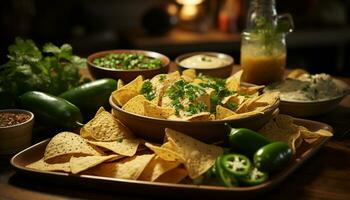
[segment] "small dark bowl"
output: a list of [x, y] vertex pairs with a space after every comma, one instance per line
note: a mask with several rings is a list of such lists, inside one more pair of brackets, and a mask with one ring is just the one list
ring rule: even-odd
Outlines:
[[142, 138], [156, 142], [162, 143], [165, 133], [165, 128], [169, 128], [183, 133], [204, 142], [211, 143], [226, 140], [229, 129], [225, 124], [226, 123], [232, 127], [241, 128], [241, 127], [258, 130], [272, 118], [275, 111], [278, 110], [279, 100], [277, 102], [262, 113], [257, 114], [252, 116], [248, 116], [240, 119], [214, 120], [215, 121], [181, 121], [162, 119], [139, 115], [125, 111], [114, 103], [111, 95], [109, 102], [112, 108], [112, 114], [117, 117], [120, 121], [133, 131], [137, 135]]
[[[213, 52], [191, 52], [193, 53], [189, 53], [181, 55], [177, 57], [176, 56], [175, 62], [179, 70], [182, 71], [188, 69], [195, 69], [197, 73], [201, 73], [212, 76], [213, 77], [226, 78], [230, 76], [232, 72], [232, 70], [234, 63], [234, 58], [229, 55], [223, 53]], [[185, 59], [196, 55], [206, 55], [215, 57], [220, 58], [228, 59], [230, 62], [229, 64], [215, 68], [208, 69], [196, 68], [189, 68], [185, 66], [180, 65], [180, 62]]]
[[[127, 83], [135, 79], [138, 75], [142, 75], [146, 79], [151, 78], [158, 74], [167, 73], [169, 68], [170, 61], [168, 57], [159, 53], [150, 51], [140, 50], [110, 50], [104, 51], [99, 52], [89, 55], [87, 59], [87, 63], [89, 71], [93, 78], [97, 79], [104, 78], [122, 79], [123, 81]], [[104, 56], [108, 54], [122, 54], [120, 53], [138, 54], [142, 54], [148, 57], [160, 59], [162, 63], [162, 67], [154, 69], [131, 70], [122, 70], [105, 68], [97, 66], [93, 64], [93, 60], [99, 57]]]

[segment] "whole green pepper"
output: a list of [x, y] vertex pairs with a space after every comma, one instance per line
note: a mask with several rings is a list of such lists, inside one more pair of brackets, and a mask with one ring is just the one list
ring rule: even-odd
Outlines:
[[265, 172], [271, 172], [276, 171], [280, 169], [286, 165], [290, 160], [292, 157], [292, 150], [287, 143], [283, 142], [274, 142], [264, 146], [257, 151], [254, 156], [254, 164], [258, 170]]
[[59, 97], [67, 100], [77, 106], [81, 111], [84, 115], [84, 118], [88, 118], [94, 115], [97, 110], [102, 106], [107, 108], [109, 105], [108, 101], [110, 96], [113, 91], [117, 89], [117, 81], [113, 79], [105, 78], [93, 81], [71, 89], [59, 95]]
[[34, 114], [36, 119], [40, 122], [45, 125], [49, 125], [54, 126], [60, 128], [68, 129], [72, 129], [76, 128], [80, 126], [82, 122], [82, 116], [80, 111], [78, 107], [64, 99], [41, 92], [37, 91], [29, 91], [20, 96], [19, 99], [20, 105], [25, 109], [32, 111]]
[[257, 150], [262, 147], [270, 143], [270, 142], [267, 138], [260, 134], [252, 130], [244, 128], [231, 128], [231, 130], [229, 134], [229, 142], [232, 148], [239, 151], [245, 155], [249, 156], [247, 157], [252, 157]]

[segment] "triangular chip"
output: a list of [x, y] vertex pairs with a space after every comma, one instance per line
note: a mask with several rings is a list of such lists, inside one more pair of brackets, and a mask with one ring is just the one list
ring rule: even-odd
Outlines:
[[142, 95], [137, 95], [128, 101], [122, 108], [124, 110], [128, 112], [134, 113], [135, 114], [144, 115], [145, 112], [144, 107], [144, 102], [148, 100]]
[[103, 163], [97, 166], [86, 171], [87, 174], [89, 174], [108, 177], [126, 179], [137, 180], [138, 178], [154, 156], [154, 154], [146, 154], [144, 155], [140, 155], [127, 158], [124, 159], [118, 162], [108, 163]]
[[183, 118], [183, 120], [188, 121], [206, 121], [210, 120], [210, 112], [202, 112], [197, 114], [196, 114], [186, 117]]
[[144, 101], [144, 115], [146, 116], [163, 119], [166, 119], [175, 113], [175, 109], [167, 107], [161, 107], [152, 103], [148, 101]]
[[168, 161], [164, 160], [158, 156], [155, 156], [143, 171], [139, 178], [138, 177], [139, 180], [150, 181], [154, 181], [160, 176], [168, 171], [173, 169], [180, 165], [180, 163], [175, 161]]
[[52, 164], [45, 162], [43, 158], [39, 160], [26, 166], [28, 168], [39, 170], [48, 171], [58, 171], [69, 172], [71, 171], [69, 162], [62, 163], [58, 163]]
[[134, 136], [131, 131], [116, 118], [110, 113], [106, 111], [99, 111], [94, 118], [87, 123], [82, 127], [80, 131], [80, 135], [85, 138], [100, 141], [114, 141], [119, 139], [128, 138], [134, 137]]
[[[171, 144], [169, 142], [165, 143], [161, 146], [157, 146], [147, 142], [146, 141], [145, 146], [152, 150], [155, 154], [164, 160], [169, 161], [177, 161], [184, 162], [184, 159], [180, 154], [173, 150], [175, 148], [168, 148], [170, 147], [169, 145]], [[168, 143], [170, 144], [168, 145], [167, 145]]]
[[116, 91], [112, 92], [112, 96], [113, 102], [115, 102], [117, 105], [122, 106], [132, 98], [139, 94], [143, 83], [143, 79], [142, 76], [139, 76], [126, 85], [122, 86], [119, 90], [119, 87]]
[[61, 156], [69, 155], [71, 156], [76, 154], [81, 155], [101, 155], [101, 152], [100, 152], [88, 144], [83, 138], [76, 134], [71, 132], [61, 132], [52, 138], [46, 147], [44, 155], [44, 160], [47, 162], [51, 160]]
[[173, 169], [167, 172], [162, 175], [157, 179], [155, 180], [156, 182], [169, 183], [178, 183], [184, 179], [188, 174], [187, 170], [181, 167], [179, 167], [174, 169]]
[[259, 132], [269, 139], [273, 141], [282, 141], [288, 143], [288, 144], [292, 149], [295, 154], [295, 152], [297, 147], [298, 147], [296, 142], [301, 135], [299, 129], [297, 125], [293, 124], [293, 118], [289, 116], [280, 114], [275, 117], [275, 118], [271, 120], [260, 129]]
[[126, 156], [134, 156], [137, 151], [140, 141], [139, 139], [135, 138], [125, 138], [123, 139], [118, 139], [120, 140], [106, 142], [94, 141], [87, 140], [87, 142], [96, 146], [104, 148], [109, 150], [115, 153]]
[[166, 134], [166, 139], [173, 142], [176, 152], [180, 154], [185, 160], [184, 164], [191, 178], [194, 179], [206, 172], [210, 167], [214, 165], [216, 158], [223, 153], [223, 148], [213, 145], [209, 145], [174, 130], [166, 128], [165, 130]]
[[228, 117], [236, 114], [235, 112], [231, 110], [220, 105], [217, 105], [216, 110], [216, 118], [217, 120], [224, 119]]
[[114, 159], [119, 157], [119, 155], [110, 155], [106, 156], [92, 156], [76, 157], [72, 156], [69, 163], [71, 171], [73, 174], [77, 174], [88, 169], [96, 166], [102, 163], [111, 159]]

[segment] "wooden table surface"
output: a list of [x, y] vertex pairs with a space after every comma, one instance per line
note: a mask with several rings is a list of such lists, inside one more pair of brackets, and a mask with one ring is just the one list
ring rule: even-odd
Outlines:
[[[326, 123], [332, 126], [335, 130], [335, 135], [310, 159], [294, 173], [286, 179], [283, 183], [259, 198], [260, 199], [314, 199], [343, 200], [350, 199], [350, 95], [347, 95], [337, 108], [331, 112], [322, 116], [310, 118], [309, 119]], [[154, 199], [154, 197], [136, 195], [138, 194], [125, 193], [121, 190], [116, 189], [116, 192], [106, 192], [84, 189], [79, 189], [66, 186], [63, 184], [53, 184], [48, 182], [44, 182], [21, 175], [16, 173], [9, 162], [11, 156], [0, 156], [0, 199], [16, 200], [17, 199], [53, 200], [70, 199], [131, 199], [135, 200], [142, 199]], [[347, 82], [350, 86], [350, 78], [346, 77], [337, 77]]]

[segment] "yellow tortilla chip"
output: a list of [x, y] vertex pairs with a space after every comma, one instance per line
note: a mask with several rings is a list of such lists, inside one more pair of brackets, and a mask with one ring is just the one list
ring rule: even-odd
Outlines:
[[120, 89], [125, 85], [122, 79], [118, 79], [117, 84], [117, 89]]
[[158, 156], [155, 156], [151, 161], [146, 167], [138, 179], [140, 180], [147, 181], [154, 181], [163, 174], [175, 168], [180, 165], [180, 163], [176, 161], [168, 161], [164, 160]]
[[261, 115], [264, 113], [260, 111], [248, 111], [248, 112], [236, 114], [229, 116], [223, 119], [231, 119], [229, 120], [237, 119], [241, 119], [257, 115], [261, 114], [259, 115]]
[[165, 143], [161, 146], [157, 146], [147, 142], [146, 141], [145, 146], [152, 150], [155, 154], [161, 158], [166, 161], [175, 161], [184, 162], [185, 159], [178, 153], [176, 152], [170, 143], [170, 142]]
[[141, 75], [140, 75], [132, 81], [113, 92], [112, 93], [113, 103], [114, 101], [117, 105], [122, 106], [132, 98], [139, 94], [142, 87], [143, 81], [143, 79]]
[[119, 155], [110, 155], [106, 156], [92, 156], [76, 157], [72, 156], [69, 163], [71, 171], [73, 174], [77, 174], [88, 169], [96, 166], [106, 161], [109, 161], [110, 159], [114, 159], [119, 157]]
[[109, 112], [99, 110], [95, 117], [83, 126], [80, 131], [80, 135], [85, 138], [100, 141], [113, 141], [124, 138], [129, 138], [134, 137], [134, 136], [131, 131]]
[[188, 174], [187, 170], [181, 167], [179, 167], [174, 169], [173, 169], [167, 172], [162, 175], [157, 179], [155, 180], [156, 182], [169, 183], [178, 183], [184, 179], [184, 178], [188, 176]]
[[140, 141], [139, 139], [135, 138], [125, 138], [123, 139], [118, 139], [120, 140], [106, 142], [92, 141], [87, 140], [87, 142], [96, 146], [104, 148], [109, 150], [115, 153], [126, 156], [134, 156], [137, 151]]
[[97, 149], [89, 145], [83, 138], [76, 134], [71, 132], [61, 132], [52, 138], [46, 147], [44, 155], [44, 160], [47, 162], [51, 162], [49, 161], [59, 157], [69, 155], [68, 159], [69, 158], [74, 155], [78, 154], [79, 155], [103, 155]]
[[228, 117], [236, 114], [235, 112], [231, 110], [220, 105], [217, 105], [216, 110], [216, 119], [221, 120], [219, 119], [224, 119]]
[[182, 72], [182, 76], [181, 76], [185, 81], [189, 82], [193, 81], [196, 77], [196, 70], [194, 69], [187, 69], [183, 71]]
[[138, 95], [128, 101], [122, 108], [123, 109], [126, 111], [130, 112], [135, 114], [144, 115], [145, 112], [144, 107], [144, 102], [148, 100], [142, 95]]
[[175, 113], [175, 109], [166, 107], [161, 107], [152, 103], [148, 101], [144, 101], [144, 115], [146, 116], [163, 119], [166, 119]]
[[257, 86], [245, 87], [243, 86], [239, 87], [238, 91], [237, 89], [238, 94], [251, 95], [252, 95], [260, 92], [258, 91], [262, 89], [266, 86], [262, 85]]
[[271, 120], [261, 128], [259, 132], [269, 139], [273, 141], [282, 141], [288, 143], [288, 144], [292, 149], [294, 154], [296, 151], [297, 146], [298, 142], [298, 139], [301, 135], [299, 129], [297, 125], [293, 124], [293, 118], [289, 116], [280, 114], [275, 117], [275, 118]]
[[238, 105], [242, 104], [245, 99], [244, 96], [237, 96], [237, 94], [233, 95], [232, 95], [222, 98], [224, 99], [220, 102], [225, 105], [226, 105], [230, 103], [233, 103]]
[[237, 74], [233, 75], [226, 79], [226, 88], [230, 91], [237, 91], [240, 87], [240, 74], [238, 73], [239, 74], [235, 73]]
[[138, 178], [154, 156], [154, 154], [147, 154], [143, 155], [140, 155], [127, 158], [124, 159], [118, 162], [107, 163], [103, 163], [97, 166], [86, 171], [87, 174], [91, 174], [92, 175], [108, 177], [126, 179], [137, 180]]
[[299, 127], [301, 134], [302, 138], [305, 139], [312, 139], [322, 137], [331, 137], [334, 135], [329, 131], [324, 129], [320, 129], [316, 131], [311, 131], [306, 128], [307, 127], [300, 126]]
[[165, 130], [166, 134], [166, 139], [173, 142], [174, 147], [174, 151], [180, 154], [185, 160], [184, 164], [189, 174], [190, 178], [194, 179], [206, 172], [210, 167], [214, 165], [216, 158], [223, 153], [223, 148], [213, 145], [209, 145], [174, 130], [166, 128]]
[[186, 117], [182, 118], [186, 121], [206, 121], [210, 120], [210, 114], [211, 116], [210, 112], [202, 112], [200, 113]]
[[56, 171], [71, 172], [71, 171], [70, 167], [69, 162], [61, 163], [55, 163], [53, 164], [45, 162], [43, 158], [39, 160], [26, 166], [28, 168], [39, 170], [48, 171]]

